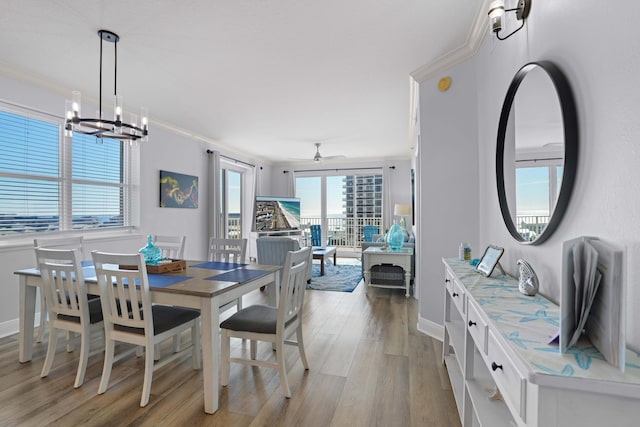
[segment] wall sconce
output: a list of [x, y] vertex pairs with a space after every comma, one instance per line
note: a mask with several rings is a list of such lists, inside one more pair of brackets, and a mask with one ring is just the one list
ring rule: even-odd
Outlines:
[[[494, 0], [490, 5], [488, 14], [489, 16], [491, 28], [499, 40], [504, 40], [514, 34], [522, 28], [529, 13], [531, 5], [531, 0], [518, 0], [517, 6], [514, 8], [505, 10], [504, 5], [504, 0]], [[505, 14], [505, 12], [515, 12], [516, 18], [517, 20], [522, 21], [521, 25], [516, 29], [505, 37], [501, 37], [499, 33], [502, 29], [502, 18]]]

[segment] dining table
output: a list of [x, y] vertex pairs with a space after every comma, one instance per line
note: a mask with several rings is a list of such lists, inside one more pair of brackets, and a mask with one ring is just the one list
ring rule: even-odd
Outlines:
[[[220, 331], [219, 324], [220, 306], [241, 297], [245, 294], [267, 285], [269, 305], [277, 308], [281, 266], [270, 266], [251, 263], [246, 264], [211, 261], [186, 261], [186, 267], [179, 271], [161, 274], [148, 274], [151, 297], [153, 303], [186, 307], [201, 310], [201, 324], [202, 368], [204, 390], [204, 412], [210, 414], [215, 413], [219, 406], [219, 397]], [[23, 363], [31, 361], [33, 352], [35, 309], [37, 289], [42, 286], [40, 271], [36, 268], [26, 268], [14, 272], [19, 278], [19, 361]], [[88, 293], [99, 294], [99, 289], [92, 261], [82, 261], [84, 279]]]

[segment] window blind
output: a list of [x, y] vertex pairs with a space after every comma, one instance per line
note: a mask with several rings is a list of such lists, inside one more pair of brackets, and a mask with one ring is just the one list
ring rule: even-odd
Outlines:
[[130, 161], [132, 147], [119, 141], [107, 139], [99, 142], [95, 137], [76, 133], [70, 138], [62, 138], [62, 119], [42, 116], [30, 110], [17, 111], [0, 111], [0, 236], [37, 232], [98, 228], [121, 227], [131, 225], [131, 217], [137, 218], [137, 202], [129, 200], [137, 195], [137, 172], [131, 177], [132, 172], [137, 170]]

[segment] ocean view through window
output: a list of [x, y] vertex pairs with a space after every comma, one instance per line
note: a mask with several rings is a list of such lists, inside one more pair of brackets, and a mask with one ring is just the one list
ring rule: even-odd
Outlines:
[[75, 133], [73, 139], [63, 137], [62, 119], [42, 113], [11, 108], [7, 110], [0, 110], [0, 150], [3, 154], [0, 158], [0, 236], [6, 236], [45, 232], [86, 229], [119, 227], [130, 225], [126, 212], [128, 196], [125, 165], [128, 146], [117, 140], [104, 140], [98, 143], [95, 137]]
[[310, 225], [320, 224], [326, 236], [326, 240], [330, 246], [355, 249], [360, 247], [363, 240], [363, 226], [370, 225], [378, 227], [379, 233], [383, 235], [382, 174], [312, 176], [311, 174], [306, 176], [296, 176], [296, 197], [301, 198], [300, 213], [300, 226], [305, 236], [309, 234]]

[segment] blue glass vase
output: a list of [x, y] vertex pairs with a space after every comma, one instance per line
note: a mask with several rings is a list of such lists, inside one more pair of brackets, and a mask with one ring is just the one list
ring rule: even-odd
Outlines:
[[404, 241], [404, 233], [402, 229], [394, 219], [394, 222], [387, 234], [387, 239], [386, 237], [387, 244], [392, 251], [398, 251], [402, 248]]
[[139, 253], [143, 254], [144, 260], [146, 264], [150, 264], [155, 265], [162, 259], [162, 254], [161, 249], [155, 246], [152, 241], [152, 237], [150, 234], [147, 239], [147, 245], [143, 247], [139, 250]]

